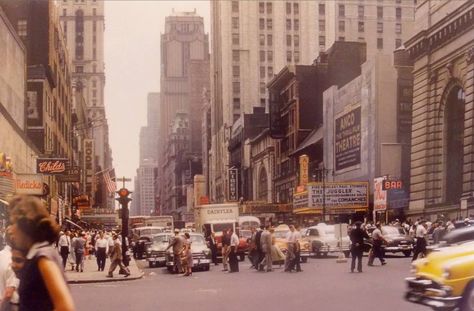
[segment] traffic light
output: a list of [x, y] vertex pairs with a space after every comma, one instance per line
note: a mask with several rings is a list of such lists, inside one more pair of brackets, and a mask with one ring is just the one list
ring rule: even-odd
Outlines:
[[125, 188], [122, 188], [116, 192], [119, 196], [120, 197], [115, 200], [119, 201], [119, 203], [123, 205], [127, 205], [131, 200], [129, 197], [129, 196], [132, 192]]

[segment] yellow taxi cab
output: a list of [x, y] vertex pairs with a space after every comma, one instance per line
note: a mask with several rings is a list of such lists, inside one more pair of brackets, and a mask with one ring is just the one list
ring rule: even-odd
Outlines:
[[406, 279], [408, 287], [405, 297], [408, 301], [430, 307], [436, 310], [451, 310], [474, 311], [474, 241], [459, 245], [445, 248], [439, 251], [431, 253], [425, 258], [415, 261], [412, 265], [412, 272], [414, 276]]
[[[288, 225], [280, 225], [275, 228], [274, 229], [275, 246], [279, 248], [285, 255], [287, 251], [287, 242], [286, 237], [288, 233], [290, 230]], [[310, 252], [311, 246], [310, 242], [304, 239], [303, 238], [300, 242], [300, 256], [301, 262], [306, 263], [310, 255]]]

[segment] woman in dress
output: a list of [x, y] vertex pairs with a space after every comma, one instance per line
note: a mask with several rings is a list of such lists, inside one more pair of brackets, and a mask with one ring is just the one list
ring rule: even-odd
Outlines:
[[20, 297], [20, 311], [25, 310], [44, 311], [48, 310], [66, 311], [75, 310], [73, 300], [63, 273], [61, 258], [52, 245], [58, 239], [59, 228], [55, 220], [50, 217], [49, 213], [38, 198], [30, 196], [21, 196], [14, 199], [10, 204], [10, 220], [9, 233], [12, 239], [14, 247], [22, 251], [27, 255], [20, 277], [19, 293]]
[[186, 274], [185, 272], [184, 276], [191, 276], [192, 274], [193, 261], [191, 247], [191, 242], [190, 235], [187, 231], [185, 234], [184, 253], [186, 264]]

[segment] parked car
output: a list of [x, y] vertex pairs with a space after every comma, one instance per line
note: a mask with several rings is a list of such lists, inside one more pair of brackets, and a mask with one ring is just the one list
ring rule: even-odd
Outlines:
[[[193, 270], [201, 270], [208, 271], [210, 270], [211, 256], [211, 252], [207, 245], [207, 244], [203, 235], [199, 233], [189, 233], [191, 241], [191, 248], [193, 259]], [[172, 273], [174, 269], [174, 254], [170, 248], [166, 253], [166, 266], [169, 272]]]
[[474, 311], [474, 242], [469, 242], [459, 245], [450, 247], [446, 247], [436, 252], [433, 252], [425, 258], [415, 261], [412, 265], [412, 273], [415, 275], [406, 279], [408, 287], [405, 297], [407, 301], [431, 307], [435, 310], [451, 310]]
[[133, 250], [134, 257], [137, 259], [143, 259], [146, 255], [146, 249], [150, 245], [154, 235], [164, 232], [165, 228], [163, 227], [148, 226], [146, 227], [139, 227], [132, 229], [132, 241], [131, 246]]
[[304, 240], [309, 242], [310, 246], [310, 255], [318, 257], [326, 256], [330, 253], [334, 253], [343, 252], [346, 257], [348, 257], [350, 253], [350, 240], [348, 236], [343, 237], [341, 241], [336, 237], [334, 225], [329, 225], [322, 223], [308, 228], [305, 232]]
[[[279, 225], [279, 226], [275, 228], [274, 234], [275, 240], [275, 246], [277, 246], [285, 255], [287, 251], [287, 242], [286, 237], [288, 233], [289, 232], [290, 232], [289, 226], [285, 225]], [[300, 243], [300, 258], [301, 262], [306, 263], [310, 255], [311, 249], [311, 244], [303, 238], [301, 242]]]
[[166, 249], [172, 236], [170, 233], [161, 233], [153, 236], [151, 243], [146, 251], [147, 256], [146, 257], [150, 268], [154, 266], [166, 266]]
[[446, 247], [455, 245], [471, 241], [474, 241], [474, 226], [467, 227], [463, 227], [452, 231], [446, 234], [442, 237], [440, 242], [436, 244], [430, 245], [427, 248], [428, 252], [438, 251]]

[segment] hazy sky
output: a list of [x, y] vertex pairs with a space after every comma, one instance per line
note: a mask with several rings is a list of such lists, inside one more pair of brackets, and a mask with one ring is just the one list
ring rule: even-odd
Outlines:
[[[110, 139], [115, 167], [117, 176], [134, 177], [138, 168], [139, 148], [139, 133], [140, 127], [146, 125], [146, 116], [147, 96], [148, 92], [158, 92], [160, 88], [160, 34], [164, 32], [165, 17], [171, 14], [173, 8], [177, 11], [192, 11], [196, 9], [198, 14], [204, 17], [205, 21], [206, 32], [210, 32], [209, 20], [210, 10], [208, 1], [170, 1], [150, 0], [146, 1], [130, 0], [105, 0], [105, 66], [106, 76], [105, 99], [106, 110], [110, 129]], [[133, 188], [133, 183], [127, 183], [128, 188]]]

